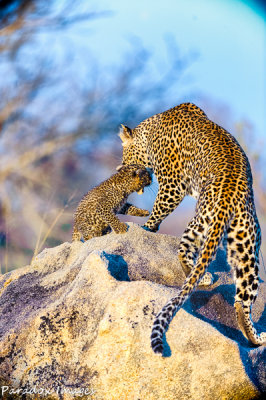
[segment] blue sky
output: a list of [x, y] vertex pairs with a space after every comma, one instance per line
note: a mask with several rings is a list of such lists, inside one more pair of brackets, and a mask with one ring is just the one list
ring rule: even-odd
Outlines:
[[151, 75], [155, 79], [167, 69], [168, 58], [166, 40], [174, 40], [182, 55], [194, 55], [183, 79], [185, 84], [181, 93], [178, 86], [173, 82], [173, 98], [169, 101], [175, 106], [175, 100], [183, 96], [185, 101], [189, 100], [190, 93], [197, 93], [208, 97], [211, 101], [228, 105], [232, 111], [235, 120], [246, 119], [252, 123], [258, 136], [263, 137], [265, 133], [266, 87], [265, 75], [266, 67], [266, 39], [265, 10], [261, 4], [264, 2], [252, 1], [228, 0], [166, 0], [162, 1], [146, 0], [136, 0], [132, 2], [117, 0], [110, 1], [102, 0], [94, 4], [97, 10], [113, 10], [112, 16], [93, 21], [90, 26], [90, 35], [85, 45], [94, 52], [100, 64], [105, 65], [118, 65], [132, 46], [132, 41], [141, 43], [146, 49], [152, 53], [152, 62]]

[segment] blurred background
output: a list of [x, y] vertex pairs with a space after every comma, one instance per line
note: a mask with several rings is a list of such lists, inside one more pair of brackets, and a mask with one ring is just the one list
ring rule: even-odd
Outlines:
[[[43, 249], [71, 240], [73, 214], [81, 197], [91, 188], [114, 173], [121, 160], [122, 147], [117, 134], [121, 123], [134, 127], [145, 118], [186, 101], [194, 102], [204, 110], [210, 118], [227, 129], [236, 137], [247, 153], [252, 165], [257, 209], [263, 233], [262, 253], [266, 263], [266, 249], [265, 112], [266, 108], [265, 91], [265, 9], [263, 1], [215, 0], [167, 0], [163, 2], [148, 0], [129, 2], [118, 0], [107, 1], [65, 0], [0, 0], [0, 242], [1, 274], [26, 264]], [[180, 236], [195, 209], [195, 200], [188, 198], [161, 225], [160, 232]], [[156, 195], [157, 185], [155, 180], [142, 196], [132, 195], [130, 200], [139, 206], [151, 210]], [[135, 218], [135, 222], [144, 223], [146, 219]]]

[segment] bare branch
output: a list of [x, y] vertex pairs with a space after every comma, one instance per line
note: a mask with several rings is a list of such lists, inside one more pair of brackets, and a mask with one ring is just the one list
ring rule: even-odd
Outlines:
[[20, 97], [16, 97], [8, 102], [5, 106], [5, 107], [0, 110], [0, 126], [8, 119], [19, 106], [21, 103], [21, 99]]
[[0, 180], [4, 181], [7, 177], [13, 173], [22, 169], [46, 156], [50, 155], [61, 149], [70, 145], [80, 136], [80, 132], [63, 137], [44, 142], [38, 145], [18, 156], [15, 160], [13, 159], [6, 162], [3, 159], [1, 164], [3, 165], [2, 171], [0, 168]]
[[61, 17], [61, 16], [50, 18], [43, 18], [31, 20], [25, 20], [24, 16], [20, 15], [15, 21], [8, 25], [0, 29], [0, 36], [9, 36], [15, 32], [21, 29], [25, 32], [41, 28], [58, 29], [69, 26], [82, 21], [111, 16], [113, 13], [110, 11], [104, 11], [102, 12], [92, 12], [74, 16], [70, 17]]

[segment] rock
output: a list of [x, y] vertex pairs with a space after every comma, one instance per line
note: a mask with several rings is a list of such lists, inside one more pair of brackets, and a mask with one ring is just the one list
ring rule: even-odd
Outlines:
[[[3, 395], [10, 398], [21, 398], [24, 390], [27, 398], [64, 399], [82, 398], [100, 400], [197, 400], [256, 399], [263, 395], [266, 387], [265, 370], [265, 348], [252, 348], [238, 329], [233, 305], [234, 287], [223, 251], [219, 249], [216, 259], [209, 268], [217, 280], [208, 290], [198, 289], [175, 316], [167, 333], [168, 356], [163, 358], [153, 354], [150, 345], [150, 332], [154, 317], [167, 300], [174, 295], [185, 278], [176, 256], [179, 241], [175, 237], [147, 232], [131, 222], [128, 233], [121, 235], [111, 234], [85, 242], [66, 243], [51, 249], [46, 249], [36, 257], [32, 265], [11, 272], [2, 276], [0, 283], [0, 378]], [[264, 307], [266, 288], [262, 282], [258, 298], [253, 309], [253, 319], [260, 331], [265, 325]]]

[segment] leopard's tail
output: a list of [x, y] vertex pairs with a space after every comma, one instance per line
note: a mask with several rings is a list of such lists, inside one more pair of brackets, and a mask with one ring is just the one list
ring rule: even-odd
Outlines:
[[205, 240], [201, 249], [195, 266], [186, 279], [180, 290], [179, 294], [168, 302], [157, 315], [154, 321], [151, 336], [151, 346], [154, 352], [163, 355], [163, 336], [167, 329], [171, 321], [179, 309], [184, 303], [186, 301], [201, 279], [206, 271], [212, 259], [216, 252], [220, 242], [228, 225], [230, 219], [229, 214], [224, 213], [219, 220], [213, 219], [208, 228], [206, 240]]

